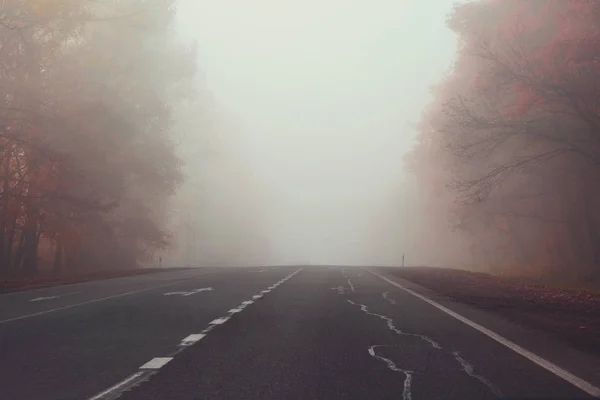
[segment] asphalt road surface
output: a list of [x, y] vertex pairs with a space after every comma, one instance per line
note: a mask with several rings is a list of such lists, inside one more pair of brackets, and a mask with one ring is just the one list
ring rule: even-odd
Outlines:
[[329, 267], [267, 267], [182, 270], [0, 295], [0, 400], [124, 399], [129, 400], [270, 399], [295, 400], [324, 399], [401, 399], [405, 400], [529, 398], [566, 399], [586, 399], [600, 396], [600, 360], [557, 344], [540, 333], [528, 331], [485, 313], [456, 304], [410, 283], [383, 275], [376, 269]]

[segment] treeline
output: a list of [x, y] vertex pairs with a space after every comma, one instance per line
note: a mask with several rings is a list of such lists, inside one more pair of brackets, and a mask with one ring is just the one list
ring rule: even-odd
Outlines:
[[407, 161], [410, 169], [416, 174], [426, 203], [439, 218], [428, 226], [430, 232], [449, 226], [455, 230], [453, 239], [461, 243], [468, 255], [463, 262], [491, 272], [545, 276], [557, 279], [600, 280], [600, 2], [594, 0], [481, 0], [456, 6], [448, 21], [449, 27], [458, 35], [458, 52], [451, 72], [435, 87], [434, 100], [423, 115], [419, 129], [418, 143]]
[[196, 69], [193, 51], [180, 43], [173, 32], [174, 0], [4, 0], [0, 13], [0, 276], [32, 276], [41, 272], [67, 273], [96, 270], [134, 267], [168, 244], [169, 236], [165, 229], [168, 200], [182, 180], [171, 134], [173, 124], [172, 111], [175, 105], [193, 100], [192, 82]]

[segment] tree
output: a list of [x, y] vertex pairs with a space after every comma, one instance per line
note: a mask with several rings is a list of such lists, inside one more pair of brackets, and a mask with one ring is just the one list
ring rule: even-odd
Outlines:
[[523, 273], [534, 270], [547, 275], [566, 275], [580, 279], [600, 278], [600, 216], [593, 206], [600, 193], [598, 181], [600, 170], [600, 110], [598, 106], [600, 69], [598, 62], [600, 44], [600, 3], [586, 0], [506, 1], [488, 0], [458, 5], [449, 19], [449, 25], [459, 36], [459, 55], [453, 71], [437, 88], [435, 101], [424, 114], [420, 128], [419, 143], [411, 155], [410, 164], [431, 199], [434, 192], [438, 192], [436, 207], [445, 206], [452, 225], [459, 229], [473, 251], [472, 262], [490, 265], [493, 271], [508, 271]]
[[29, 1], [9, 0], [0, 21], [0, 36], [3, 40], [0, 56], [0, 87], [5, 101], [0, 111], [0, 176], [0, 272], [35, 275], [40, 267], [51, 268], [56, 272], [121, 267], [133, 267], [167, 245], [169, 236], [166, 230], [166, 206], [182, 179], [171, 135], [174, 108], [194, 95], [191, 84], [196, 70], [194, 52], [179, 43], [170, 28], [174, 13], [174, 2], [141, 0], [109, 2], [60, 0], [52, 1], [39, 0]]

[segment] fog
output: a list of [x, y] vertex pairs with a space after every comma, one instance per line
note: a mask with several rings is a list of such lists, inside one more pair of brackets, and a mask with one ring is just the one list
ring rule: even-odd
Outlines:
[[235, 1], [181, 0], [177, 9], [177, 31], [188, 42], [195, 41], [200, 75], [198, 83], [204, 108], [194, 127], [180, 139], [178, 151], [184, 159], [187, 179], [179, 193], [175, 228], [176, 245], [167, 256], [170, 263], [225, 264], [399, 264], [405, 252], [408, 265], [425, 261], [423, 248], [416, 246], [414, 233], [419, 223], [419, 210], [413, 178], [404, 172], [403, 157], [413, 146], [416, 124], [422, 111], [431, 100], [430, 87], [450, 68], [457, 38], [445, 25], [453, 0], [381, 0], [371, 3], [328, 0], [277, 1], [273, 0]]
[[600, 198], [597, 89], [598, 74], [595, 42], [600, 5], [596, 2], [451, 1], [381, 1], [373, 3], [311, 0], [285, 3], [269, 0], [251, 2], [188, 0], [6, 0], [0, 18], [0, 223], [0, 276], [27, 277], [136, 269], [141, 266], [306, 264], [399, 265], [405, 255], [407, 265], [451, 266], [495, 273], [575, 280], [597, 279], [600, 260], [600, 216], [595, 205]]

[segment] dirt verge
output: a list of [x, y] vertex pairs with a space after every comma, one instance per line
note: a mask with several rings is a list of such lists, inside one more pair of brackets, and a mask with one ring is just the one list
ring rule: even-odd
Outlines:
[[406, 267], [402, 268], [384, 268], [386, 272], [413, 282], [459, 302], [496, 313], [519, 324], [544, 331], [568, 343], [573, 347], [600, 357], [600, 294], [582, 290], [570, 290], [516, 282], [485, 274], [452, 269], [420, 267]]

